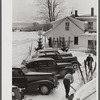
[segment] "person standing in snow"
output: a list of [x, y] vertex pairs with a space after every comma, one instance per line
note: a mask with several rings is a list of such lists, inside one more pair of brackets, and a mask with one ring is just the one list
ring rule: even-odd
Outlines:
[[74, 82], [73, 73], [75, 73], [74, 69], [70, 69], [72, 70], [67, 71], [67, 73], [64, 78], [63, 80], [64, 88], [65, 86], [66, 98], [68, 98], [69, 97], [70, 85], [71, 84]]
[[86, 59], [86, 62], [88, 66], [89, 72], [91, 72], [92, 75], [92, 62], [94, 61], [92, 56], [89, 54]]

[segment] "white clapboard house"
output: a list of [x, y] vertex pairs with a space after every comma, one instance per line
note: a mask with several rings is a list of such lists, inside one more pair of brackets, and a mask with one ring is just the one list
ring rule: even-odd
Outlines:
[[49, 42], [48, 43], [48, 46], [51, 47], [56, 48], [60, 48], [62, 45], [62, 41], [65, 41], [66, 46], [70, 49], [86, 48], [86, 49], [94, 47], [95, 49], [96, 47], [97, 31], [97, 18], [94, 14], [94, 8], [91, 8], [91, 14], [89, 15], [83, 15], [79, 16], [77, 10], [75, 10], [75, 14], [72, 15], [61, 19], [53, 22], [51, 23], [53, 26], [50, 30], [46, 31], [43, 35], [45, 38], [45, 43]]

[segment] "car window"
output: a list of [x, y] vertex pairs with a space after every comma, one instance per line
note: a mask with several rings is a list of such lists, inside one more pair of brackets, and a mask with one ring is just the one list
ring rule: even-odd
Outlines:
[[13, 70], [12, 73], [12, 75], [17, 76], [23, 75], [22, 71], [20, 70]]
[[38, 66], [38, 62], [37, 61], [32, 64], [34, 66]]
[[46, 67], [47, 66], [46, 61], [39, 61], [38, 64], [40, 67]]
[[27, 64], [27, 68], [31, 68], [38, 67], [38, 62], [36, 61], [34, 62], [30, 62], [32, 63]]
[[56, 62], [52, 61], [48, 61], [48, 66], [56, 66]]

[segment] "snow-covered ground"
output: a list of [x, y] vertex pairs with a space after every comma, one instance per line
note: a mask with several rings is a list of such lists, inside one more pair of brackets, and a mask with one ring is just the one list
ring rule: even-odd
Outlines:
[[[33, 42], [33, 46], [32, 44], [33, 51], [34, 53], [34, 47], [38, 47], [37, 46], [38, 35], [37, 32], [13, 32], [13, 56], [12, 58], [13, 62], [12, 66], [21, 64], [22, 60], [27, 58], [29, 51], [29, 47], [31, 46], [32, 40]], [[84, 100], [82, 99], [90, 93], [89, 91], [95, 91], [96, 89], [96, 85], [95, 83], [97, 82], [93, 81], [88, 83], [88, 86], [85, 86], [85, 84], [83, 88], [84, 89], [80, 88], [83, 84], [83, 82], [81, 80], [81, 76], [79, 72], [78, 70], [74, 75], [74, 78], [75, 82], [71, 85], [78, 91], [75, 94], [75, 99], [73, 100]], [[65, 97], [65, 92], [63, 84], [62, 79], [60, 79], [59, 82], [58, 88], [57, 88], [51, 92], [51, 94], [47, 96], [39, 95], [27, 95], [25, 96], [25, 100], [54, 100], [52, 99], [59, 100], [66, 100]], [[85, 77], [84, 61], [86, 58], [88, 54], [85, 53], [80, 51], [68, 51], [70, 52], [75, 56], [77, 56], [78, 60], [81, 64], [82, 71]], [[86, 100], [96, 100], [96, 94], [91, 95], [88, 99], [83, 99]], [[70, 94], [71, 94], [75, 92], [71, 87]], [[94, 59], [94, 61], [96, 61], [96, 57], [92, 55]], [[95, 72], [94, 77], [96, 77], [96, 73]], [[92, 88], [87, 88], [87, 87], [91, 87]], [[76, 98], [80, 98], [81, 99], [76, 99]], [[88, 91], [87, 93], [85, 92]], [[85, 95], [82, 95], [83, 94]]]

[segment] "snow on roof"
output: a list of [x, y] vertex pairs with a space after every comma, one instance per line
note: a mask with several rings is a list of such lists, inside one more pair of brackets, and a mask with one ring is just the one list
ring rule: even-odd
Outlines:
[[91, 16], [91, 14], [86, 14], [84, 15], [80, 15], [77, 17], [96, 17], [98, 15]]
[[38, 61], [49, 60], [55, 60], [52, 58], [45, 58], [41, 57], [43, 58], [36, 58], [32, 59], [26, 63], [32, 63], [30, 62]]
[[92, 33], [86, 32], [83, 34], [80, 35], [82, 36], [91, 35], [96, 36], [98, 34], [96, 33]]
[[54, 23], [62, 22], [66, 17], [63, 18], [52, 22], [50, 23], [52, 24], [56, 24]]

